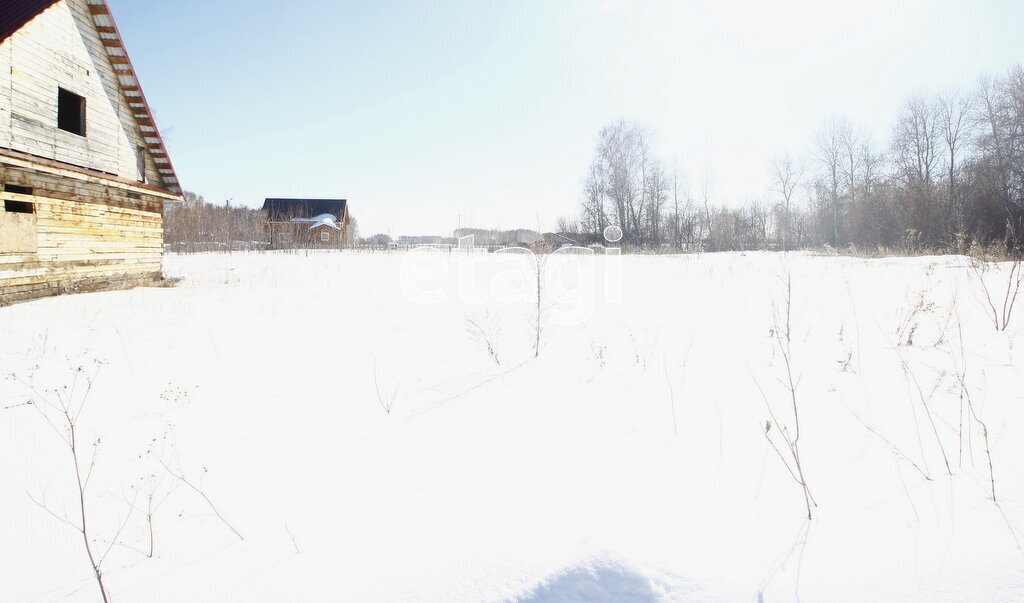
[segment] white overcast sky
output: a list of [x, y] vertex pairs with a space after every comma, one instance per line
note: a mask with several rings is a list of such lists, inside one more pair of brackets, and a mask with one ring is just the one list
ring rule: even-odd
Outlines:
[[773, 0], [769, 1], [603, 0], [409, 0], [388, 2], [293, 0], [286, 5], [266, 0], [111, 1], [184, 185], [209, 199], [258, 206], [266, 196], [348, 197], [363, 234], [447, 234], [458, 226], [551, 228], [558, 216], [574, 213], [599, 129], [620, 117], [643, 123], [654, 132], [656, 149], [670, 166], [677, 163], [695, 191], [708, 173], [714, 202], [733, 204], [766, 197], [770, 156], [786, 151], [805, 155], [816, 130], [832, 114], [842, 115], [884, 145], [896, 110], [911, 95], [972, 88], [982, 74], [998, 75], [1024, 58], [1024, 3], [1020, 0]]

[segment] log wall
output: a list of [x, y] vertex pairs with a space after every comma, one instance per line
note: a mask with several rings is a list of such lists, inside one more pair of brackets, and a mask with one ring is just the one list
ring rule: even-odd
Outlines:
[[[162, 214], [164, 199], [136, 191], [113, 182], [107, 183], [79, 180], [4, 164], [0, 156], [0, 202], [32, 203], [34, 208], [36, 253], [23, 253], [4, 249], [4, 241], [0, 241], [0, 305], [56, 294], [119, 289], [157, 283], [162, 280], [163, 227]], [[3, 192], [4, 185], [31, 188], [31, 194]]]

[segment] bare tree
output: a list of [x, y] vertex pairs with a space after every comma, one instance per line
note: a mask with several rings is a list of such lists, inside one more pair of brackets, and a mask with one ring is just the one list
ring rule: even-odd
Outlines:
[[824, 182], [829, 194], [828, 201], [830, 212], [831, 224], [830, 243], [835, 247], [840, 245], [841, 240], [840, 235], [842, 228], [843, 211], [841, 193], [841, 187], [843, 179], [843, 141], [849, 138], [850, 125], [842, 118], [834, 117], [829, 120], [818, 133], [815, 146], [817, 158]]
[[[584, 184], [580, 227], [596, 240], [606, 224], [623, 228], [625, 247], [659, 246], [670, 241], [674, 248], [720, 250], [777, 247], [787, 249], [825, 244], [864, 247], [881, 251], [968, 250], [1004, 242], [1008, 225], [1024, 233], [1024, 68], [1017, 66], [1001, 77], [983, 80], [976, 95], [953, 93], [940, 97], [917, 96], [909, 99], [896, 114], [889, 139], [875, 148], [866, 135], [856, 132], [846, 120], [835, 116], [822, 124], [813, 141], [813, 170], [805, 181], [800, 163], [787, 155], [771, 161], [772, 192], [782, 197], [769, 216], [775, 228], [771, 242], [761, 235], [764, 215], [754, 202], [741, 209], [712, 206], [710, 167], [693, 199], [680, 190], [678, 178], [668, 179], [651, 150], [649, 131], [623, 120], [602, 129], [590, 170]], [[807, 191], [807, 203], [798, 202], [802, 185]]]
[[584, 228], [597, 233], [603, 232], [609, 222], [605, 201], [607, 197], [607, 177], [604, 164], [596, 157], [584, 184], [584, 199], [582, 205], [582, 220]]
[[939, 111], [936, 103], [919, 96], [909, 100], [899, 113], [893, 135], [892, 146], [896, 171], [905, 190], [906, 203], [910, 216], [910, 225], [921, 234], [923, 241], [928, 244], [936, 242], [938, 212], [935, 206], [935, 176], [938, 171], [941, 135]]
[[946, 167], [945, 165], [947, 203], [952, 214], [954, 234], [961, 235], [967, 231], [967, 213], [960, 194], [960, 185], [961, 161], [970, 131], [972, 105], [971, 98], [956, 92], [939, 97], [939, 115], [942, 138], [944, 144]]
[[202, 196], [192, 192], [184, 192], [184, 202], [165, 204], [164, 221], [164, 241], [173, 251], [188, 253], [241, 249], [259, 249], [267, 237], [265, 215], [263, 211], [235, 205], [229, 200], [222, 205], [210, 203]]
[[666, 176], [663, 166], [658, 161], [654, 161], [646, 168], [645, 181], [645, 195], [647, 206], [646, 214], [647, 218], [647, 238], [651, 244], [656, 246], [663, 241], [663, 218], [664, 208], [670, 188], [670, 184]]
[[901, 110], [898, 116], [893, 139], [894, 158], [904, 177], [910, 184], [932, 184], [938, 161], [940, 135], [940, 112], [935, 103], [917, 95], [910, 99]]
[[804, 170], [792, 157], [787, 151], [782, 157], [774, 159], [772, 163], [772, 172], [774, 179], [775, 191], [782, 196], [782, 215], [779, 227], [784, 252], [790, 249], [792, 234], [793, 203], [796, 191], [803, 176]]
[[672, 240], [672, 248], [678, 250], [683, 248], [683, 236], [684, 228], [683, 224], [685, 219], [684, 214], [687, 208], [680, 206], [680, 176], [678, 163], [673, 168], [671, 187], [672, 197], [672, 216], [671, 220]]
[[994, 182], [994, 190], [1001, 201], [1011, 213], [1024, 210], [1024, 68], [1018, 65], [1003, 79], [982, 79], [979, 90], [979, 120], [985, 129], [979, 141], [985, 161], [984, 170]]
[[[642, 235], [646, 208], [643, 202], [645, 195], [645, 171], [649, 157], [649, 136], [646, 130], [635, 124], [621, 120], [601, 130], [594, 159], [585, 186], [585, 213], [591, 226], [601, 230], [607, 225], [616, 225], [623, 229], [625, 242], [635, 244]], [[606, 208], [612, 215], [607, 216]]]
[[852, 127], [848, 126], [839, 131], [839, 142], [841, 146], [842, 158], [842, 176], [845, 183], [849, 207], [855, 205], [857, 201], [857, 190], [863, 166], [862, 137], [857, 134]]

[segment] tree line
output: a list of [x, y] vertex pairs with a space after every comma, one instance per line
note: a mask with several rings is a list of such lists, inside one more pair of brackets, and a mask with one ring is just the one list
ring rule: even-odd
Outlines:
[[[172, 251], [186, 253], [231, 250], [257, 250], [270, 248], [270, 236], [266, 211], [233, 204], [227, 200], [223, 205], [207, 202], [203, 196], [186, 190], [183, 202], [164, 204], [164, 243]], [[346, 226], [346, 241], [359, 242], [358, 223], [350, 216]], [[296, 242], [291, 247], [303, 247], [302, 243]]]
[[894, 120], [887, 144], [879, 145], [841, 116], [830, 118], [815, 135], [809, 152], [798, 156], [786, 152], [769, 161], [772, 200], [758, 199], [736, 208], [713, 203], [707, 178], [697, 193], [688, 190], [675, 170], [671, 171], [651, 150], [651, 131], [623, 119], [606, 127], [599, 134], [594, 157], [584, 181], [579, 216], [559, 219], [558, 229], [582, 243], [599, 242], [606, 226], [619, 226], [626, 247], [716, 251], [821, 247], [899, 250], [909, 252], [928, 250], [966, 251], [971, 245], [1020, 244], [1024, 230], [1024, 69], [1017, 65], [1002, 77], [982, 79], [973, 92], [911, 97], [904, 103]]
[[268, 238], [264, 211], [235, 205], [228, 201], [221, 205], [207, 202], [203, 196], [186, 190], [183, 203], [166, 203], [164, 213], [164, 241], [172, 251], [189, 253], [236, 249], [258, 249]]

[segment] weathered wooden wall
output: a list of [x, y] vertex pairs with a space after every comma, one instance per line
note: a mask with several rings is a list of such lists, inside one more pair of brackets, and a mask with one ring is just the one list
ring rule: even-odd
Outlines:
[[[7, 148], [135, 180], [140, 180], [137, 157], [138, 148], [146, 145], [132, 112], [118, 86], [118, 78], [104, 49], [100, 34], [92, 24], [89, 7], [85, 0], [62, 0], [38, 16], [0, 45], [0, 147]], [[57, 128], [58, 88], [63, 88], [86, 98], [87, 113], [85, 138]], [[156, 166], [151, 155], [146, 152], [147, 177], [155, 178]]]
[[[270, 243], [269, 249], [341, 249], [348, 243], [344, 230], [336, 230], [325, 227], [321, 227], [311, 231], [308, 223], [275, 222], [269, 222], [267, 226]], [[328, 234], [328, 240], [324, 241], [321, 236], [323, 232]]]
[[0, 44], [0, 148], [12, 148], [12, 120], [11, 116], [12, 104], [12, 59], [13, 41], [6, 40]]
[[33, 203], [35, 207], [37, 249], [35, 253], [0, 253], [0, 303], [8, 303], [63, 293], [119, 289], [159, 282], [162, 278], [163, 224], [163, 198], [93, 181], [80, 180], [5, 165], [0, 157], [0, 183], [31, 187], [32, 195], [26, 195], [0, 191], [0, 201], [17, 201]]
[[[162, 279], [163, 203], [181, 200], [177, 183], [114, 26], [101, 0], [60, 0], [0, 43], [0, 305], [60, 293], [117, 289], [156, 283]], [[58, 128], [58, 102], [59, 88], [86, 98], [85, 137]], [[144, 147], [145, 171], [139, 169], [139, 147]], [[153, 157], [158, 152], [160, 169]]]

